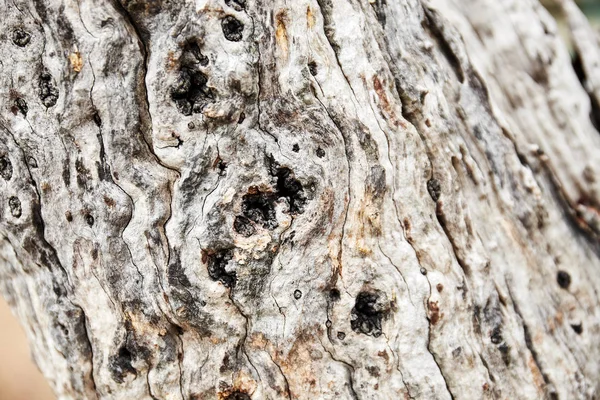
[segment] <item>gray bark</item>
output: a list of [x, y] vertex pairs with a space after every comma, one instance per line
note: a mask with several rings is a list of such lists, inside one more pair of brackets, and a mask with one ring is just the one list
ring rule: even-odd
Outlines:
[[559, 1], [570, 25], [578, 61], [574, 67], [552, 17], [536, 0], [205, 0], [192, 1], [2, 0], [0, 54], [0, 289], [26, 329], [35, 361], [60, 399], [595, 399], [600, 391], [600, 180], [600, 111], [600, 54], [598, 37], [571, 0]]

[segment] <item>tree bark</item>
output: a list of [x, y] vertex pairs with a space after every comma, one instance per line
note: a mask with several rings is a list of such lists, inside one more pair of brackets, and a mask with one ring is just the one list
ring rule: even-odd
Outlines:
[[574, 66], [552, 16], [535, 0], [205, 0], [191, 1], [6, 0], [1, 3], [0, 78], [0, 289], [26, 329], [35, 360], [60, 399], [595, 399], [600, 391], [600, 134], [600, 54], [598, 36], [571, 0], [558, 2], [569, 22], [577, 57]]

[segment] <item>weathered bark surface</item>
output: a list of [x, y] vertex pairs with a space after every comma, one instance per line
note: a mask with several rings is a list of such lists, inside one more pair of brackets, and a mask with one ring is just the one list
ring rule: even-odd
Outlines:
[[598, 38], [571, 0], [560, 1], [570, 22], [579, 60], [575, 69], [550, 15], [534, 0], [253, 0], [185, 1], [6, 0], [1, 3], [0, 78], [0, 288], [27, 330], [36, 362], [61, 399], [536, 399], [592, 399], [600, 392], [600, 180], [600, 135], [594, 125], [600, 121], [600, 54]]

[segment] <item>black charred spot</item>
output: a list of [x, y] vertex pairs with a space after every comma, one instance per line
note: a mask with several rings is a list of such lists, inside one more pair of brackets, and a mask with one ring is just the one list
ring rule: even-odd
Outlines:
[[12, 164], [8, 156], [4, 155], [6, 156], [0, 156], [0, 175], [4, 180], [9, 181], [12, 177], [13, 171]]
[[266, 192], [260, 191], [255, 187], [251, 187], [248, 194], [242, 196], [242, 215], [245, 219], [237, 217], [233, 227], [238, 233], [250, 236], [252, 231], [250, 221], [267, 229], [274, 229], [278, 227], [278, 222], [276, 216], [275, 203], [280, 199], [285, 199], [289, 206], [288, 212], [293, 215], [298, 214], [303, 212], [306, 201], [302, 184], [293, 175], [292, 171], [286, 167], [280, 168], [271, 168], [271, 174], [277, 178], [275, 186], [275, 192]]
[[557, 274], [557, 282], [560, 287], [564, 289], [568, 289], [571, 283], [571, 279], [570, 275], [566, 272], [561, 270]]
[[436, 201], [440, 198], [441, 192], [441, 186], [438, 180], [433, 178], [427, 182], [427, 189], [430, 195], [434, 202], [438, 202]]
[[24, 99], [19, 97], [20, 98], [16, 98], [15, 103], [16, 106], [23, 115], [26, 116], [28, 111], [28, 107], [27, 103]]
[[76, 176], [77, 183], [80, 188], [85, 189], [86, 187], [86, 182], [92, 178], [90, 170], [86, 168], [81, 158], [78, 158], [75, 162], [75, 166], [77, 174], [77, 178]]
[[387, 0], [376, 0], [368, 2], [373, 6], [377, 19], [382, 26], [383, 27], [385, 27], [386, 23], [386, 17], [385, 8], [387, 5]]
[[379, 377], [380, 375], [380, 371], [379, 367], [375, 366], [367, 366], [366, 369], [372, 377]]
[[298, 144], [297, 143], [292, 146], [292, 151], [297, 152], [295, 153], [299, 152], [300, 148]]
[[511, 360], [510, 355], [510, 347], [505, 343], [503, 343], [498, 346], [498, 350], [501, 352], [502, 358], [504, 362], [507, 367], [509, 365]]
[[65, 217], [68, 222], [72, 222], [73, 221], [73, 217], [71, 212], [70, 211], [66, 211], [65, 213]]
[[318, 147], [316, 151], [316, 155], [320, 158], [323, 158], [325, 155], [325, 151], [320, 147]]
[[234, 42], [238, 42], [242, 39], [244, 26], [243, 23], [238, 20], [232, 16], [227, 16], [221, 20], [221, 24], [223, 33], [226, 39]]
[[460, 347], [455, 348], [452, 352], [452, 356], [455, 358], [457, 358], [462, 352], [462, 347], [458, 346]]
[[137, 375], [137, 370], [133, 367], [132, 362], [134, 361], [134, 357], [130, 350], [126, 346], [122, 346], [119, 350], [118, 353], [109, 357], [109, 367], [112, 376], [115, 381], [119, 383], [123, 383], [125, 376], [129, 374]]
[[86, 213], [84, 217], [87, 224], [91, 227], [94, 225], [94, 218], [91, 214], [87, 213]]
[[497, 326], [492, 331], [491, 336], [490, 334], [490, 339], [493, 344], [499, 344], [503, 341], [501, 328]]
[[290, 213], [295, 214], [299, 214], [303, 212], [306, 201], [302, 184], [294, 176], [292, 171], [288, 167], [277, 168], [276, 174], [277, 178], [276, 190], [277, 190], [276, 194], [279, 198], [283, 197], [288, 200]]
[[302, 297], [302, 292], [298, 289], [294, 291], [294, 297], [297, 301], [298, 300]]
[[329, 291], [329, 299], [332, 301], [339, 301], [341, 297], [340, 292], [338, 289], [334, 288]]
[[226, 396], [224, 399], [225, 400], [251, 400], [251, 398], [247, 393], [240, 391], [235, 391]]
[[[215, 96], [212, 90], [206, 86], [209, 77], [199, 69], [208, 65], [209, 61], [208, 57], [203, 54], [197, 42], [193, 40], [189, 40], [184, 46], [180, 59], [179, 75], [175, 83], [171, 89], [171, 98], [180, 112], [185, 115], [190, 115], [193, 113], [200, 113], [203, 109]], [[195, 128], [193, 123], [191, 129]]]
[[237, 11], [241, 11], [245, 9], [246, 5], [246, 0], [225, 0], [225, 4], [230, 7], [234, 8]]
[[[574, 70], [581, 84], [585, 88], [589, 86], [585, 71], [584, 72], [581, 56], [576, 50], [573, 55], [572, 64]], [[588, 92], [591, 104], [590, 117], [592, 123], [596, 129], [596, 130], [600, 131], [600, 105], [596, 99], [596, 97]]]
[[21, 202], [20, 201], [17, 197], [13, 196], [11, 197], [10, 197], [8, 202], [12, 217], [19, 218], [22, 214]]
[[355, 305], [351, 312], [351, 327], [353, 331], [367, 335], [371, 335], [374, 337], [379, 337], [382, 333], [382, 322], [384, 318], [389, 312], [389, 305], [382, 302], [380, 294], [373, 292], [364, 291], [359, 293], [356, 298]]
[[219, 170], [219, 175], [221, 176], [225, 175], [225, 174], [228, 164], [222, 160], [219, 160], [218, 164], [217, 162], [217, 167]]
[[17, 28], [13, 30], [12, 35], [12, 40], [14, 44], [20, 47], [25, 47], [30, 42], [31, 38], [31, 34], [23, 29], [24, 28]]
[[189, 40], [184, 46], [182, 55], [180, 61], [182, 66], [190, 68], [200, 66], [207, 66], [209, 63], [209, 58], [201, 52], [201, 50], [197, 42], [193, 40]]
[[57, 87], [51, 74], [46, 69], [40, 75], [38, 80], [39, 92], [39, 97], [45, 107], [50, 108], [56, 104], [59, 96], [59, 92]]
[[340, 340], [344, 340], [346, 336], [345, 332], [339, 331], [337, 333], [337, 338]]
[[171, 98], [174, 102], [179, 112], [187, 116], [193, 113], [200, 113], [209, 102], [214, 99], [214, 95], [211, 89], [206, 86], [208, 79], [207, 75], [200, 71], [186, 67], [182, 67], [179, 72], [179, 75], [171, 90]]
[[92, 118], [95, 124], [99, 127], [103, 126], [102, 125], [102, 121], [98, 111], [96, 110], [95, 109], [92, 115]]
[[223, 357], [222, 363], [219, 369], [219, 371], [222, 375], [223, 374], [227, 371], [231, 370], [232, 369], [232, 365], [231, 360], [229, 354], [225, 354], [224, 359]]
[[572, 324], [570, 325], [574, 332], [578, 334], [581, 334], [583, 332], [583, 328], [581, 323], [577, 324]]
[[225, 287], [232, 288], [235, 286], [237, 279], [236, 272], [228, 270], [228, 265], [233, 257], [233, 253], [231, 249], [222, 249], [211, 254], [207, 254], [208, 258], [208, 274], [211, 279], [221, 282]]
[[275, 196], [271, 193], [257, 192], [255, 193], [250, 193], [243, 196], [242, 207], [242, 213], [245, 218], [268, 229], [274, 229], [279, 225], [276, 219], [275, 204]]
[[236, 216], [234, 223], [234, 230], [238, 233], [244, 237], [248, 237], [253, 236], [256, 230], [251, 220], [243, 216]]
[[168, 279], [169, 285], [177, 287], [190, 287], [191, 284], [183, 269], [180, 258], [180, 251], [177, 249], [173, 249], [171, 252], [171, 259], [168, 268]]
[[316, 76], [318, 72], [317, 65], [315, 61], [310, 61], [308, 64], [309, 72], [310, 70], [311, 75]]

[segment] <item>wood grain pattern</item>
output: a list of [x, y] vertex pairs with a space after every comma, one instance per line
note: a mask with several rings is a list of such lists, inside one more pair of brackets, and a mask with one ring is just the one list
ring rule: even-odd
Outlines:
[[[590, 45], [591, 30], [573, 29], [586, 78], [583, 87], [552, 18], [536, 0], [277, 0], [119, 1], [18, 0], [0, 3], [3, 19], [0, 60], [0, 289], [23, 322], [40, 368], [60, 399], [594, 399], [600, 389], [599, 220], [600, 137], [594, 119], [597, 43]], [[572, 20], [582, 19], [569, 0], [562, 1]]]

